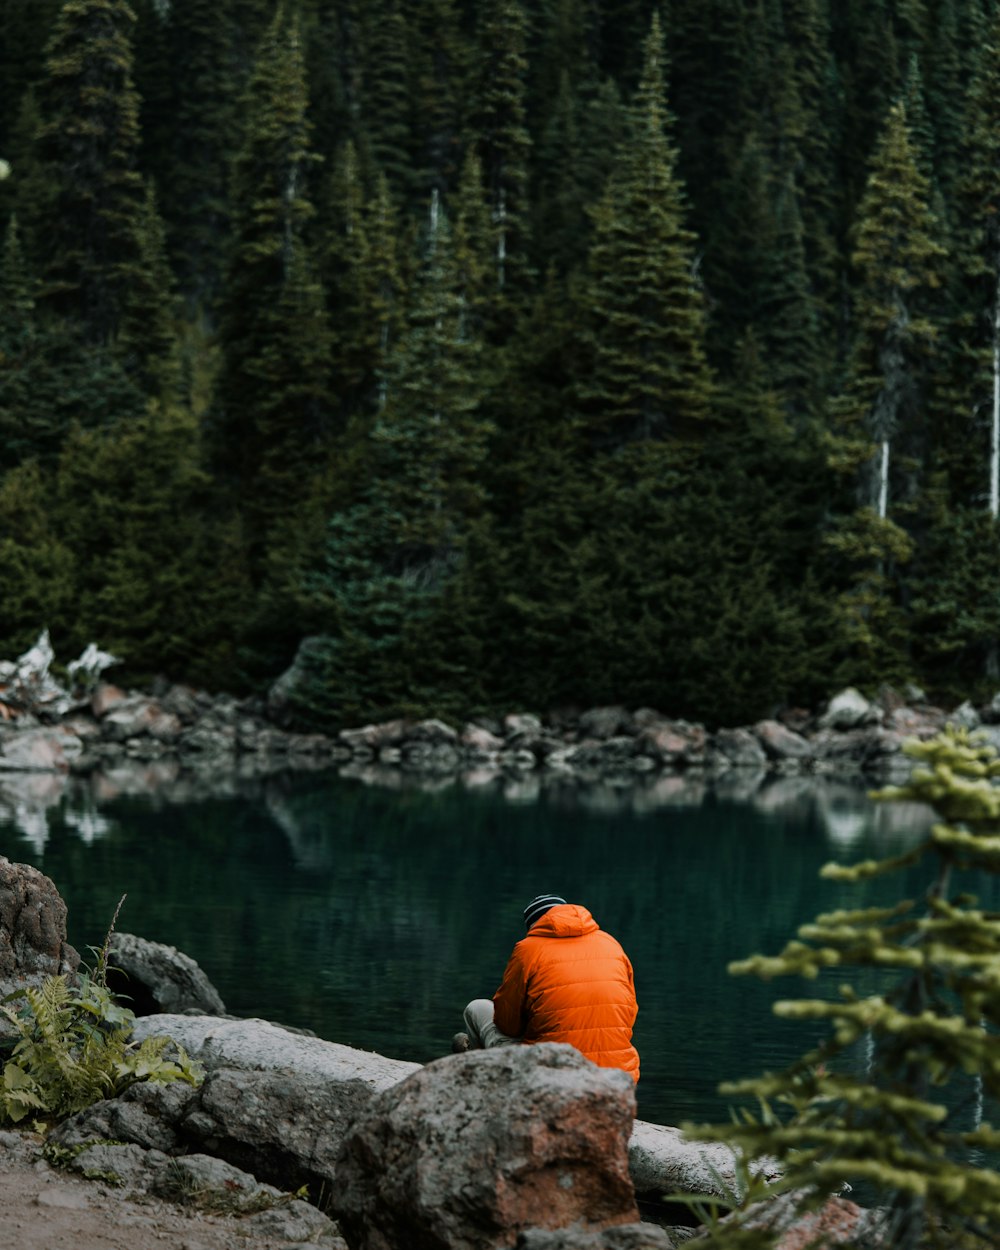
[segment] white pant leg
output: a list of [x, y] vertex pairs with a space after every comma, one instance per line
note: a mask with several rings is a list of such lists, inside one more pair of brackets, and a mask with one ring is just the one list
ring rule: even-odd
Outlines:
[[463, 1014], [467, 1029], [473, 1043], [486, 1048], [519, 1043], [519, 1038], [509, 1036], [500, 1031], [494, 1022], [494, 1003], [488, 999], [479, 999], [471, 1001], [466, 1007]]

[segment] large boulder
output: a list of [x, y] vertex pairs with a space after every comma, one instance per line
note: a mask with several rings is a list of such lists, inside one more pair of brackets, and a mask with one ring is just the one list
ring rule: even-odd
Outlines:
[[80, 956], [67, 940], [67, 908], [53, 882], [36, 868], [0, 857], [0, 997], [26, 984], [39, 984], [49, 975], [75, 973], [80, 964]]
[[353, 1250], [483, 1250], [514, 1245], [520, 1232], [533, 1228], [553, 1229], [575, 1226], [583, 1232], [637, 1222], [638, 1216], [628, 1170], [627, 1147], [635, 1110], [634, 1086], [625, 1073], [592, 1065], [571, 1047], [553, 1044], [470, 1052], [436, 1061], [375, 1098], [349, 1131], [336, 1161], [337, 1185], [333, 1195], [334, 1211]]
[[224, 1015], [225, 1007], [221, 997], [197, 963], [174, 947], [125, 933], [116, 933], [111, 937], [109, 983], [114, 990], [130, 1000], [129, 1005], [136, 1015], [193, 1011], [208, 1015]]

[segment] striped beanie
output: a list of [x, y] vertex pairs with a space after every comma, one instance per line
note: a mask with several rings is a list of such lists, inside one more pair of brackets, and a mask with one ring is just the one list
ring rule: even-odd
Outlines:
[[542, 917], [551, 907], [567, 903], [564, 898], [550, 894], [536, 896], [526, 907], [523, 912], [526, 928], [530, 930], [534, 923]]

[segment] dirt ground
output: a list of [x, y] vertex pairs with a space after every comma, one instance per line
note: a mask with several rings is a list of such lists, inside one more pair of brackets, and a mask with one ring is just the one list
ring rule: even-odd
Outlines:
[[42, 1140], [25, 1134], [17, 1143], [0, 1143], [0, 1227], [3, 1231], [2, 1245], [20, 1250], [202, 1250], [294, 1250], [287, 1240], [272, 1237], [252, 1219], [198, 1212], [152, 1197], [128, 1198], [111, 1185], [53, 1167], [38, 1156]]

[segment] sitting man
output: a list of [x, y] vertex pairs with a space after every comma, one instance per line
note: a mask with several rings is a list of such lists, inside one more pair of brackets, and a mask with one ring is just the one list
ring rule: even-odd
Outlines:
[[521, 1043], [558, 1042], [571, 1044], [597, 1065], [624, 1069], [637, 1081], [639, 1076], [639, 1056], [631, 1040], [637, 1009], [631, 963], [619, 943], [609, 934], [602, 931], [587, 909], [554, 895], [541, 895], [531, 901], [523, 911], [528, 935], [515, 944], [499, 988], [491, 1000], [481, 999], [469, 1003], [463, 1014], [469, 1034], [457, 1033], [453, 1050]]

